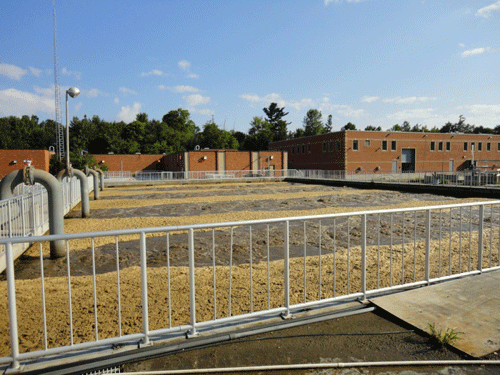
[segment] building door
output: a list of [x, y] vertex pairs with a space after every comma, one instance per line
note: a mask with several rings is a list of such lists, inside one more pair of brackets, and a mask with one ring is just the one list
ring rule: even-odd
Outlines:
[[393, 160], [392, 163], [392, 173], [398, 173], [398, 164], [397, 160]]
[[451, 159], [449, 161], [449, 172], [453, 172], [454, 170], [454, 161], [455, 160]]
[[401, 162], [402, 172], [405, 173], [414, 173], [415, 171], [415, 149], [402, 149]]
[[218, 152], [217, 157], [217, 171], [221, 172], [225, 172], [226, 161], [225, 158], [225, 152]]

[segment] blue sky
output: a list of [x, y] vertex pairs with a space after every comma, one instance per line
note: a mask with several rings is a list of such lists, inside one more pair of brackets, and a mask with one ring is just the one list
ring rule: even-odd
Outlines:
[[[441, 127], [448, 121], [456, 122], [462, 114], [468, 123], [492, 127], [500, 124], [500, 0], [235, 0], [231, 1], [177, 0], [110, 0], [56, 1], [59, 70], [62, 98], [67, 87], [76, 86], [82, 91], [79, 97], [70, 100], [70, 116], [98, 116], [108, 121], [134, 121], [136, 113], [145, 112], [152, 119], [159, 119], [170, 110], [181, 107], [189, 110], [193, 119], [200, 128], [212, 118], [222, 127], [247, 132], [254, 116], [264, 116], [262, 109], [275, 101], [288, 112], [289, 131], [302, 126], [302, 121], [309, 108], [320, 109], [325, 120], [331, 113], [335, 131], [350, 121], [363, 130], [368, 125], [380, 126], [385, 129], [403, 121]], [[54, 118], [54, 77], [52, 0], [24, 0], [20, 2], [4, 1], [0, 8], [0, 116], [35, 114], [41, 119]]]

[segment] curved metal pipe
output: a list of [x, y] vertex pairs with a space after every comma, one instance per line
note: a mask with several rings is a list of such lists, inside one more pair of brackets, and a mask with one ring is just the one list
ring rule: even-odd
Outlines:
[[100, 175], [100, 190], [103, 191], [104, 189], [104, 173], [101, 169], [97, 168], [95, 169]]
[[[87, 178], [83, 172], [79, 170], [72, 168], [71, 173], [80, 181], [81, 193], [82, 218], [86, 218], [90, 217], [89, 200], [88, 182]], [[68, 176], [68, 171], [65, 169], [60, 171], [57, 175], [57, 178], [60, 182], [64, 176]]]
[[[34, 182], [38, 182], [44, 186], [48, 192], [49, 216], [49, 234], [64, 234], [64, 206], [62, 198], [62, 188], [60, 182], [48, 172], [32, 168], [32, 172], [34, 177]], [[14, 197], [14, 188], [23, 182], [23, 170], [21, 169], [10, 173], [0, 181], [0, 199], [6, 199]], [[55, 240], [50, 243], [50, 257], [53, 259], [65, 256], [65, 244], [64, 240]]]
[[86, 167], [87, 172], [87, 176], [90, 174], [94, 175], [93, 176], [94, 195], [94, 200], [99, 200], [100, 196], [99, 195], [99, 184], [98, 180], [99, 180], [98, 172], [94, 170], [87, 168]]

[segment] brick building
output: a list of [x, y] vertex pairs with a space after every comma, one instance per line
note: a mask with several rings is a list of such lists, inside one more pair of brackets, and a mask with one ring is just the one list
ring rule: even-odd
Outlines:
[[483, 134], [399, 132], [381, 131], [340, 131], [322, 135], [299, 138], [276, 142], [270, 144], [270, 150], [283, 151], [288, 152], [288, 169], [299, 169], [337, 170], [355, 172], [384, 172], [457, 171], [469, 169], [473, 161], [477, 169], [484, 170], [494, 170], [500, 168], [500, 135]]
[[163, 156], [166, 171], [217, 171], [221, 172], [226, 171], [239, 171], [246, 170], [250, 171], [265, 170], [278, 170], [287, 169], [288, 160], [286, 152], [278, 151], [262, 151], [254, 152], [248, 151], [226, 150], [205, 149], [195, 151], [181, 152], [174, 154]]
[[49, 172], [50, 157], [54, 152], [43, 150], [0, 150], [0, 180], [9, 173], [15, 170], [18, 170], [24, 168], [24, 160], [30, 159], [32, 162], [31, 164], [37, 169]]

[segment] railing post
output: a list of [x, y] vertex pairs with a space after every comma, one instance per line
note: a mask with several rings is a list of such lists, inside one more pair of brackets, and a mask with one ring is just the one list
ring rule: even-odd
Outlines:
[[22, 236], [25, 237], [26, 235], [25, 215], [25, 213], [24, 204], [26, 200], [24, 196], [20, 198], [21, 212], [21, 218], [22, 222], [21, 224]]
[[148, 296], [147, 269], [146, 244], [146, 237], [144, 232], [140, 232], [140, 262], [141, 272], [142, 306], [142, 313], [143, 329], [144, 337], [142, 345], [149, 345], [149, 325], [148, 302]]
[[361, 245], [361, 253], [362, 251], [361, 258], [361, 291], [363, 295], [363, 301], [367, 300], [366, 299], [366, 277], [367, 269], [366, 260], [367, 256], [366, 239], [367, 230], [366, 229], [366, 214], [361, 215], [361, 228], [362, 232]]
[[189, 293], [190, 311], [190, 315], [191, 331], [187, 335], [187, 337], [192, 337], [197, 335], [196, 326], [196, 311], [195, 288], [195, 280], [194, 243], [194, 231], [191, 227], [188, 232], [188, 245], [189, 267]]
[[9, 229], [8, 237], [11, 238], [13, 237], [12, 232], [12, 218], [11, 201], [13, 200], [9, 199], [8, 202], [8, 231]]
[[478, 269], [481, 273], [482, 271], [483, 257], [483, 250], [484, 242], [483, 238], [484, 222], [484, 205], [480, 205], [479, 208], [479, 216], [478, 237]]
[[14, 262], [12, 251], [13, 251], [11, 242], [6, 244], [6, 270], [8, 294], [8, 303], [9, 321], [10, 335], [11, 347], [12, 361], [10, 367], [11, 370], [15, 370], [20, 369], [19, 359], [18, 361], [19, 353], [18, 326], [17, 321], [16, 293], [15, 291]]
[[428, 284], [429, 284], [430, 280], [430, 257], [431, 229], [431, 211], [427, 209], [426, 214], [426, 242], [425, 247], [426, 245], [425, 252], [425, 278]]
[[290, 224], [288, 220], [285, 223], [285, 237], [284, 241], [285, 245], [284, 254], [284, 303], [286, 310], [282, 315], [283, 318], [288, 319], [292, 317], [290, 313], [290, 292], [289, 287], [290, 289], [289, 276], [289, 246]]

